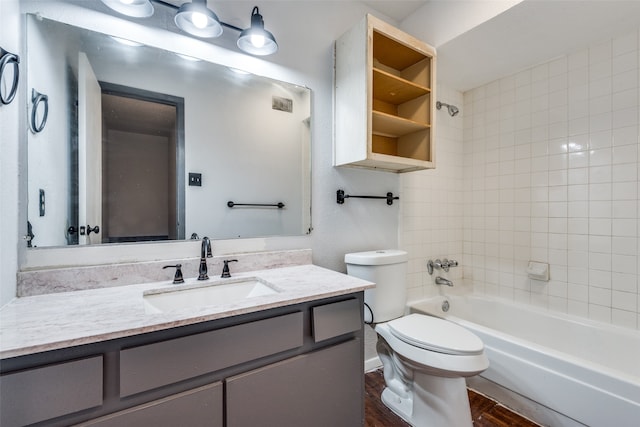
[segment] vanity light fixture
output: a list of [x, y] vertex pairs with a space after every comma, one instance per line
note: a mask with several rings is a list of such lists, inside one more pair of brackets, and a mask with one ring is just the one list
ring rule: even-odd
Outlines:
[[223, 31], [222, 26], [216, 14], [206, 6], [206, 0], [193, 0], [192, 2], [186, 3], [180, 6], [174, 18], [176, 25], [182, 30], [194, 36], [205, 38], [212, 38], [219, 37]]
[[256, 55], [269, 55], [277, 52], [278, 46], [273, 34], [264, 29], [264, 22], [257, 6], [255, 6], [252, 11], [250, 28], [248, 28], [242, 31], [238, 39], [237, 44], [240, 49], [248, 53]]
[[143, 18], [152, 16], [154, 12], [154, 8], [150, 0], [100, 0], [110, 8], [122, 14], [132, 17]]
[[251, 24], [249, 28], [243, 29], [221, 21], [213, 11], [207, 7], [207, 0], [194, 0], [184, 3], [180, 7], [163, 0], [101, 0], [105, 5], [119, 13], [132, 17], [150, 17], [154, 12], [153, 2], [177, 10], [173, 22], [183, 31], [194, 36], [204, 38], [215, 38], [221, 35], [224, 27], [240, 32], [237, 42], [237, 47], [248, 54], [263, 56], [275, 53], [278, 49], [278, 45], [273, 34], [264, 28], [264, 21], [257, 5], [253, 8], [251, 16]]

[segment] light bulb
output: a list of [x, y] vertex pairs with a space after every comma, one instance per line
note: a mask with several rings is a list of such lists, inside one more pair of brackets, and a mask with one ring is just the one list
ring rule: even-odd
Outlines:
[[251, 43], [254, 47], [259, 48], [263, 47], [265, 43], [265, 38], [263, 35], [253, 34], [255, 35], [251, 35]]
[[206, 15], [200, 12], [193, 12], [191, 15], [191, 20], [194, 26], [200, 29], [202, 29], [206, 27], [208, 21]]

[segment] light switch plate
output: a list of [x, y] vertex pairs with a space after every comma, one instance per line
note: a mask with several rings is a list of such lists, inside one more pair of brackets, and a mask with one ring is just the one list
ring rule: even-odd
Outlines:
[[202, 174], [200, 173], [189, 173], [189, 178], [188, 185], [191, 186], [202, 186]]

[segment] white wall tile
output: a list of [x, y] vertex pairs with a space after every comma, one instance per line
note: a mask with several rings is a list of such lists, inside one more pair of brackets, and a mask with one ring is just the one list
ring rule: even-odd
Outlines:
[[[464, 268], [457, 270], [472, 281], [474, 291], [632, 328], [639, 328], [638, 263], [640, 259], [640, 209], [638, 168], [640, 164], [640, 30], [608, 40], [474, 89], [463, 95], [443, 87], [438, 97], [445, 95], [463, 107], [459, 117], [438, 116], [438, 169], [410, 178], [403, 177], [403, 234], [412, 239], [411, 251], [414, 290], [413, 295], [433, 295], [433, 280], [424, 279], [424, 257], [460, 256]], [[524, 274], [526, 263], [532, 259], [552, 263], [552, 279], [549, 283], [528, 280]]]

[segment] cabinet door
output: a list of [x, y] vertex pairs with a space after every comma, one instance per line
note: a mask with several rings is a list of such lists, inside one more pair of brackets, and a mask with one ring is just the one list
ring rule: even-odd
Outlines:
[[81, 424], [75, 427], [136, 427], [140, 426], [169, 427], [183, 426], [196, 427], [223, 427], [223, 399], [222, 382], [211, 384], [119, 412]]
[[0, 425], [4, 427], [19, 426], [40, 422], [102, 405], [103, 401], [103, 356], [97, 356], [89, 358], [45, 366], [0, 376]]
[[355, 339], [345, 343], [283, 361], [227, 379], [226, 393], [227, 427], [296, 427], [300, 426], [311, 427], [347, 427], [362, 426], [364, 417], [363, 395], [364, 383], [361, 339]]

